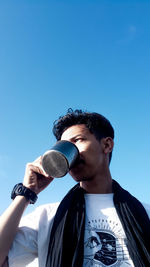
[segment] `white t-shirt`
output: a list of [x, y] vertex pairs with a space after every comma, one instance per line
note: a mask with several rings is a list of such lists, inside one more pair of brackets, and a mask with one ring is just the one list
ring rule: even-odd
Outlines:
[[[126, 241], [125, 234], [115, 209], [113, 201], [113, 194], [85, 194], [86, 212], [85, 233], [84, 246], [84, 260], [83, 267], [95, 267], [108, 266], [119, 267], [134, 266], [129, 256], [126, 246]], [[54, 203], [52, 204], [42, 205], [30, 214], [23, 217], [20, 223], [19, 229], [8, 256], [9, 260], [9, 267], [19, 267], [28, 266], [37, 267], [35, 266], [44, 267], [46, 262], [50, 233], [54, 216], [58, 207], [59, 203]], [[146, 209], [150, 218], [150, 206], [147, 204]]]
[[84, 265], [82, 265], [86, 267], [115, 266], [123, 266], [121, 267], [130, 266], [134, 266], [132, 260], [130, 259], [128, 251], [126, 245], [126, 237], [120, 221], [113, 203], [113, 194], [85, 194], [86, 210], [85, 230], [84, 247]]

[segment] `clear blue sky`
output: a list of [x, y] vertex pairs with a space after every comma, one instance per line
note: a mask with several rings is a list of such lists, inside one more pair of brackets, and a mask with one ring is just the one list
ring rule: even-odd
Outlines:
[[[15, 184], [22, 181], [26, 163], [32, 161], [51, 147], [56, 142], [51, 131], [54, 120], [66, 112], [69, 107], [98, 112], [107, 117], [115, 128], [115, 146], [111, 166], [112, 177], [139, 199], [143, 202], [150, 203], [150, 94], [150, 1], [135, 1], [97, 0], [56, 1], [36, 0], [8, 1], [0, 1], [0, 179], [1, 183], [0, 204], [0, 214], [10, 204], [10, 193]], [[39, 196], [36, 206], [50, 202], [60, 201], [64, 195], [75, 183], [68, 175], [61, 179], [57, 179], [43, 192]], [[34, 207], [29, 207], [28, 212]]]

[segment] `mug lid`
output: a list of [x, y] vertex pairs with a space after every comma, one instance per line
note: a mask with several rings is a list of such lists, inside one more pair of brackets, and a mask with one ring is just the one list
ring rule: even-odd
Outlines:
[[42, 164], [43, 168], [47, 174], [54, 178], [59, 178], [64, 176], [68, 173], [69, 169], [68, 161], [67, 160], [63, 154], [59, 151], [54, 150], [50, 150], [46, 152], [45, 152], [42, 159]]

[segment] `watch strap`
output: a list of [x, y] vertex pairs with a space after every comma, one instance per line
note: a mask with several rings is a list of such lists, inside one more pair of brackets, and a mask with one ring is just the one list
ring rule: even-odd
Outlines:
[[21, 183], [17, 184], [16, 184], [13, 189], [11, 195], [11, 199], [13, 199], [18, 195], [23, 196], [31, 203], [29, 204], [34, 204], [36, 201], [38, 197], [37, 196], [35, 192], [34, 192], [30, 189], [26, 187]]

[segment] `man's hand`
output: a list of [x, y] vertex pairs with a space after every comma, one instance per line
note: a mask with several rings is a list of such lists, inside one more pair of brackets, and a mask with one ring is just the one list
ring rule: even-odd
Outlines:
[[44, 189], [52, 182], [53, 178], [48, 175], [44, 170], [42, 167], [42, 156], [41, 156], [35, 160], [31, 163], [29, 163], [27, 164], [24, 178], [23, 185], [35, 192], [37, 194], [41, 192]]

